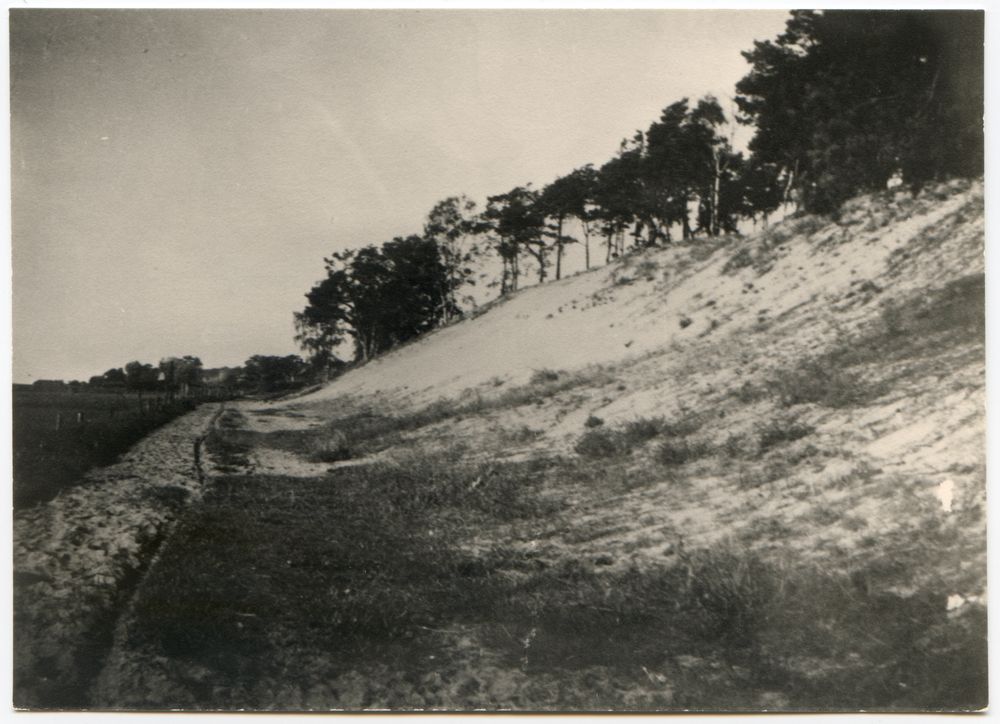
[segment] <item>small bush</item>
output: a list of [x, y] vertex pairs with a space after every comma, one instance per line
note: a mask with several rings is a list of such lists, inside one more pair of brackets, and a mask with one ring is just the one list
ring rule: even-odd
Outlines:
[[774, 569], [755, 556], [715, 547], [684, 556], [690, 572], [690, 593], [703, 609], [714, 614], [714, 629], [727, 647], [740, 648], [755, 646], [762, 634], [770, 602], [778, 596], [779, 579]]
[[660, 426], [660, 433], [665, 436], [670, 437], [685, 437], [696, 433], [702, 426], [704, 422], [703, 417], [696, 413], [686, 413], [681, 418], [674, 422], [663, 422]]
[[760, 452], [765, 452], [778, 445], [799, 440], [815, 432], [815, 428], [797, 423], [783, 424], [773, 420], [759, 431], [759, 446]]
[[539, 430], [534, 430], [525, 425], [514, 431], [505, 431], [502, 436], [504, 441], [509, 443], [520, 444], [531, 442], [538, 438], [543, 432]]
[[815, 215], [807, 215], [793, 222], [790, 229], [791, 235], [809, 236], [826, 227], [829, 223], [824, 217]]
[[639, 445], [662, 434], [666, 424], [664, 418], [658, 417], [656, 418], [642, 418], [626, 423], [622, 432], [625, 441], [628, 446], [632, 446]]
[[721, 270], [722, 274], [731, 274], [737, 270], [751, 266], [754, 262], [754, 256], [752, 251], [748, 246], [743, 246], [727, 261]]
[[712, 454], [712, 447], [705, 441], [693, 442], [685, 439], [668, 440], [660, 445], [655, 455], [656, 462], [666, 465], [681, 465], [704, 458]]
[[627, 452], [622, 442], [620, 436], [610, 431], [591, 430], [584, 434], [574, 447], [575, 452], [585, 457], [596, 458], [610, 458], [619, 456]]
[[647, 259], [639, 263], [635, 270], [638, 277], [642, 277], [647, 281], [653, 281], [660, 266], [655, 261]]
[[769, 398], [771, 394], [770, 391], [747, 381], [739, 388], [729, 393], [744, 404], [752, 404], [760, 401]]
[[768, 383], [769, 390], [777, 396], [782, 406], [789, 407], [798, 404], [813, 403], [836, 408], [864, 406], [887, 392], [885, 385], [865, 384], [857, 374], [851, 374], [815, 360], [804, 360], [793, 370], [779, 371]]
[[728, 458], [741, 458], [749, 456], [747, 436], [742, 434], [734, 434], [729, 436], [723, 445], [723, 451]]
[[332, 463], [350, 459], [354, 456], [346, 436], [342, 432], [334, 430], [322, 436], [311, 438], [310, 443], [310, 459], [315, 462]]
[[604, 420], [591, 414], [583, 425], [588, 428], [593, 428], [598, 427], [604, 424]]
[[[587, 457], [600, 458], [615, 457], [628, 454], [636, 447], [673, 429], [661, 416], [656, 418], [642, 418], [626, 423], [620, 430], [592, 430], [584, 434], [575, 447], [576, 452]], [[592, 428], [602, 425], [604, 421], [592, 416], [585, 425]], [[595, 424], [590, 421], [597, 420]]]
[[701, 262], [710, 258], [721, 245], [712, 243], [708, 240], [707, 240], [691, 246], [689, 250], [689, 255], [692, 260], [696, 262]]
[[540, 370], [535, 370], [530, 379], [530, 383], [537, 385], [556, 381], [560, 378], [560, 373], [549, 369], [542, 369]]

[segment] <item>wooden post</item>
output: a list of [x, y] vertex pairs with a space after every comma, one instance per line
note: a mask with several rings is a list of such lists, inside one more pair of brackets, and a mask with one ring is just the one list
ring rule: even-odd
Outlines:
[[85, 417], [83, 412], [78, 412], [77, 415], [77, 424], [82, 426], [85, 422]]
[[55, 430], [58, 431], [61, 429], [62, 415], [61, 413], [57, 413], [56, 417]]

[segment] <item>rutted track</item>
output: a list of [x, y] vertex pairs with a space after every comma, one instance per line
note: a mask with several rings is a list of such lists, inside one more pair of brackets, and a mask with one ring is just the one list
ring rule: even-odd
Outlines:
[[90, 707], [90, 687], [111, 645], [116, 619], [180, 512], [201, 494], [200, 445], [219, 409], [205, 404], [197, 410], [172, 421], [134, 446], [117, 464], [88, 473], [80, 485], [67, 490], [48, 503], [17, 513], [14, 520], [14, 705], [21, 709], [77, 709]]

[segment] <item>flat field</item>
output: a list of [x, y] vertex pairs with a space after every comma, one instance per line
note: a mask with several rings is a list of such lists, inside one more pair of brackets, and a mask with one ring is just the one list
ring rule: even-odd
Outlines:
[[191, 407], [189, 403], [167, 405], [165, 396], [143, 395], [144, 410], [140, 412], [138, 395], [134, 393], [70, 392], [23, 390], [14, 390], [12, 399], [14, 506], [16, 510], [50, 500], [62, 489], [77, 482], [88, 469], [112, 463], [115, 458], [152, 430]]

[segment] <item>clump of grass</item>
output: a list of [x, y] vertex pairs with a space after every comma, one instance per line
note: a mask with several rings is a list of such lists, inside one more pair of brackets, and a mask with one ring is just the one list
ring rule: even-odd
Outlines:
[[820, 527], [826, 527], [832, 525], [842, 519], [843, 515], [841, 511], [830, 505], [816, 505], [802, 518]]
[[204, 439], [204, 450], [216, 459], [216, 468], [221, 472], [231, 473], [242, 467], [249, 465], [249, 457], [250, 445], [233, 440], [232, 435], [218, 429], [212, 429]]
[[764, 387], [756, 385], [749, 381], [745, 381], [743, 385], [735, 390], [730, 391], [731, 395], [744, 404], [752, 404], [771, 397], [771, 392]]
[[768, 388], [783, 407], [789, 407], [799, 404], [811, 403], [837, 408], [865, 406], [888, 391], [886, 384], [866, 383], [860, 375], [847, 372], [832, 365], [818, 360], [802, 360], [793, 370], [781, 370], [775, 373], [768, 382]]
[[735, 459], [749, 457], [752, 453], [750, 446], [750, 440], [746, 434], [730, 434], [722, 446], [722, 451], [728, 458]]
[[750, 544], [762, 540], [766, 540], [770, 542], [787, 539], [796, 533], [779, 517], [756, 517], [737, 535], [741, 543]]
[[951, 281], [939, 289], [922, 291], [903, 299], [890, 299], [883, 302], [878, 320], [862, 335], [823, 355], [821, 359], [824, 363], [845, 367], [936, 354], [945, 346], [983, 340], [985, 336], [985, 278], [981, 273]]
[[574, 447], [575, 452], [582, 456], [592, 458], [613, 458], [626, 454], [628, 451], [624, 444], [620, 434], [605, 430], [590, 430], [583, 434]]
[[648, 281], [654, 281], [660, 265], [655, 261], [651, 259], [644, 259], [637, 265], [635, 270], [637, 277], [641, 277]]
[[726, 547], [717, 546], [683, 555], [684, 563], [689, 572], [690, 594], [702, 608], [714, 614], [715, 634], [721, 638], [727, 647], [740, 648], [759, 646], [766, 614], [780, 587], [780, 582], [775, 570], [756, 556], [736, 552]]
[[332, 463], [350, 459], [355, 456], [349, 444], [347, 437], [344, 433], [338, 430], [333, 430], [329, 433], [321, 436], [310, 437], [310, 443], [311, 453], [309, 458], [316, 462]]
[[530, 384], [537, 385], [557, 381], [560, 377], [560, 373], [546, 368], [547, 369], [535, 370], [530, 379]]
[[651, 439], [659, 436], [664, 433], [667, 428], [667, 424], [663, 416], [654, 418], [639, 418], [635, 420], [626, 422], [622, 430], [622, 434], [625, 442], [629, 447], [640, 445]]
[[532, 429], [525, 425], [516, 430], [510, 431], [504, 431], [501, 436], [504, 441], [515, 444], [522, 444], [532, 442], [542, 435], [542, 431]]
[[721, 271], [722, 275], [732, 275], [742, 269], [752, 267], [758, 276], [763, 275], [772, 268], [777, 257], [773, 249], [779, 245], [766, 237], [754, 245], [743, 245], [729, 258], [723, 266]]
[[703, 262], [710, 258], [723, 244], [712, 243], [711, 239], [704, 239], [689, 247], [689, 255], [692, 260], [696, 262]]
[[868, 526], [868, 521], [864, 517], [858, 516], [846, 516], [841, 523], [844, 528], [852, 532], [860, 531]]
[[656, 450], [654, 458], [658, 463], [669, 466], [680, 465], [708, 457], [716, 451], [707, 441], [693, 441], [687, 438], [673, 440], [666, 440]]
[[231, 409], [225, 409], [220, 415], [216, 423], [218, 427], [225, 429], [237, 429], [243, 427], [246, 423], [246, 416], [237, 410]]
[[590, 415], [583, 425], [588, 428], [593, 428], [598, 427], [604, 424], [604, 419], [592, 415]]
[[814, 427], [793, 422], [783, 424], [781, 421], [773, 420], [758, 430], [759, 449], [761, 453], [765, 452], [779, 445], [799, 440], [815, 432]]
[[806, 215], [792, 221], [786, 232], [786, 237], [777, 243], [782, 243], [789, 238], [796, 235], [805, 236], [810, 236], [827, 226], [830, 222], [822, 216], [814, 215]]
[[[693, 415], [687, 415], [674, 422], [668, 422], [664, 417], [642, 418], [626, 422], [622, 427], [613, 430], [603, 429], [592, 429], [585, 433], [575, 446], [575, 451], [584, 457], [599, 458], [612, 458], [627, 455], [636, 448], [657, 437], [682, 437], [698, 430], [701, 425], [701, 418]], [[597, 427], [592, 424], [587, 427]]]
[[705, 417], [699, 413], [693, 412], [686, 412], [677, 419], [673, 421], [665, 421], [661, 427], [661, 434], [667, 437], [685, 437], [693, 434], [699, 431], [705, 422]]
[[743, 268], [751, 266], [754, 262], [754, 255], [751, 249], [747, 246], [743, 246], [735, 252], [725, 264], [722, 269], [722, 274], [730, 274]]
[[847, 474], [836, 478], [829, 483], [828, 487], [835, 490], [852, 489], [861, 487], [871, 482], [877, 474], [882, 473], [882, 470], [874, 467], [866, 461], [863, 460]]

